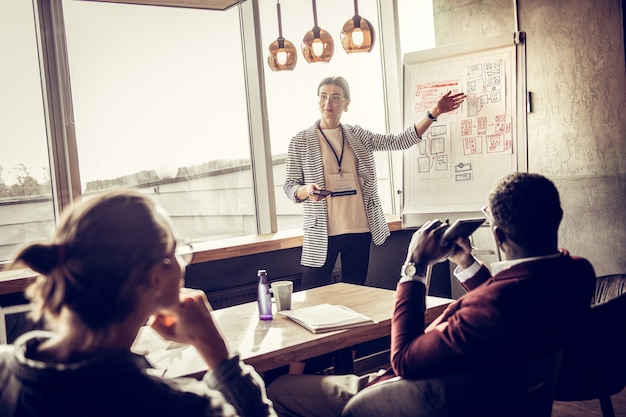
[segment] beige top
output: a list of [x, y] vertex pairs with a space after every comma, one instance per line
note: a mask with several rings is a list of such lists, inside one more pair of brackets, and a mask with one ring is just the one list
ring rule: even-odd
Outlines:
[[[341, 166], [343, 173], [352, 173], [356, 179], [356, 195], [331, 196], [326, 199], [328, 210], [328, 235], [331, 236], [349, 233], [362, 233], [370, 231], [366, 216], [361, 189], [363, 181], [357, 175], [357, 161], [354, 153], [346, 139]], [[334, 149], [334, 154], [323, 135], [318, 131], [324, 168], [325, 187], [333, 191], [330, 187], [330, 175], [339, 173], [339, 165], [336, 157], [341, 157], [342, 147], [342, 132], [340, 127], [333, 129], [323, 129], [324, 134]]]

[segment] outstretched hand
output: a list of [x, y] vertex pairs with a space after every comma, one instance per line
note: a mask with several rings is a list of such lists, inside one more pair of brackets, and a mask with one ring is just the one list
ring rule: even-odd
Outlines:
[[450, 90], [448, 92], [440, 97], [437, 101], [435, 105], [436, 109], [430, 113], [437, 115], [449, 112], [458, 109], [465, 99], [466, 95], [463, 92], [452, 95]]

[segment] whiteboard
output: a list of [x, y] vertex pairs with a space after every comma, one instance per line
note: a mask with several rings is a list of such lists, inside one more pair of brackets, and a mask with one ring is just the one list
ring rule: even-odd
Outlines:
[[408, 126], [420, 121], [440, 96], [448, 91], [466, 92], [467, 98], [458, 111], [442, 114], [423, 135], [421, 143], [403, 152], [402, 209], [402, 225], [406, 228], [418, 227], [428, 220], [434, 218], [454, 220], [458, 218], [482, 216], [481, 209], [486, 203], [488, 194], [496, 180], [509, 173], [528, 170], [526, 125], [527, 103], [525, 53], [524, 47], [525, 33], [517, 33], [464, 44], [460, 44], [405, 54], [403, 58], [403, 77], [404, 125]]

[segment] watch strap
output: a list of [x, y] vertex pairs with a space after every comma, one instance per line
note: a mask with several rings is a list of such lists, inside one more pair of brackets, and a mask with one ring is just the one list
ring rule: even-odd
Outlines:
[[416, 275], [412, 276], [404, 276], [400, 278], [399, 283], [410, 282], [420, 282], [425, 285], [426, 285], [426, 276]]

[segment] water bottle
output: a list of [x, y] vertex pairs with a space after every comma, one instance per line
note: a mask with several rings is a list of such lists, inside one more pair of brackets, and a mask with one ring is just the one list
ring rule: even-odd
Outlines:
[[258, 270], [257, 274], [259, 278], [258, 289], [258, 298], [259, 318], [262, 320], [272, 320], [272, 310], [270, 288], [267, 278], [267, 274], [266, 270]]

